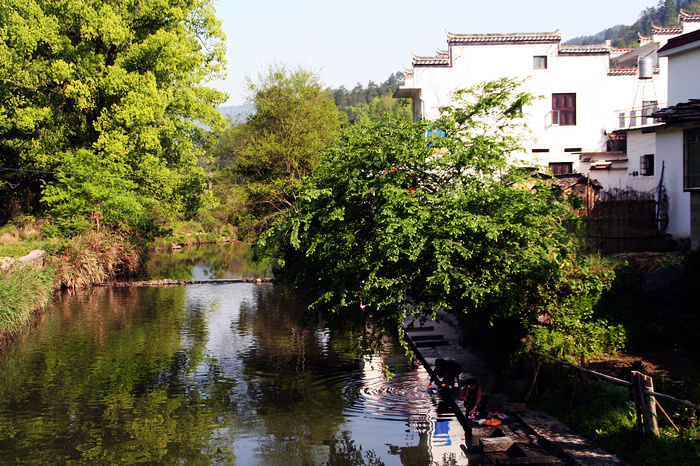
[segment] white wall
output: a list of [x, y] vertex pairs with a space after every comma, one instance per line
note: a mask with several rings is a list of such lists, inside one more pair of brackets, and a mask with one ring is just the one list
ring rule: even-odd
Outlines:
[[[585, 55], [560, 55], [558, 44], [543, 44], [455, 45], [451, 47], [452, 67], [414, 66], [412, 79], [407, 80], [406, 87], [421, 87], [421, 103], [425, 119], [436, 119], [439, 114], [439, 107], [451, 104], [450, 95], [454, 89], [469, 88], [478, 83], [508, 77], [526, 81], [522, 89], [542, 97], [526, 110], [527, 116], [525, 121], [531, 131], [525, 144], [528, 153], [524, 155], [526, 159], [546, 166], [549, 162], [572, 162], [575, 171], [579, 170], [578, 155], [571, 152], [565, 152], [565, 148], [580, 148], [583, 152], [605, 151], [606, 133], [618, 128], [617, 109], [634, 107], [639, 81], [636, 76], [608, 76], [609, 54]], [[550, 122], [552, 105], [551, 99], [552, 93], [576, 93], [576, 126], [552, 126]], [[533, 69], [533, 56], [548, 56], [548, 69]], [[532, 149], [549, 149], [549, 152], [530, 153]], [[646, 100], [662, 100], [657, 97]]]
[[658, 132], [656, 137], [657, 159], [656, 177], [658, 181], [664, 165], [663, 181], [669, 197], [669, 224], [667, 232], [677, 238], [688, 238], [690, 234], [690, 194], [682, 191], [683, 183], [683, 165], [682, 161], [683, 147], [683, 129], [672, 129]]
[[[590, 163], [581, 163], [581, 173], [601, 183], [605, 189], [617, 188], [622, 189], [634, 189], [640, 191], [649, 191], [657, 187], [655, 176], [659, 173], [660, 167], [656, 153], [656, 138], [654, 133], [643, 133], [641, 129], [627, 131], [627, 162], [614, 162], [609, 169], [590, 169]], [[641, 175], [640, 168], [642, 155], [654, 154], [654, 175], [649, 176]], [[605, 153], [601, 153], [597, 159], [606, 160]], [[619, 166], [626, 166], [625, 170], [615, 169]]]
[[676, 105], [682, 102], [686, 102], [691, 98], [700, 98], [700, 47], [694, 49], [676, 54], [669, 58], [671, 69], [669, 70], [668, 85], [668, 102], [669, 106]]

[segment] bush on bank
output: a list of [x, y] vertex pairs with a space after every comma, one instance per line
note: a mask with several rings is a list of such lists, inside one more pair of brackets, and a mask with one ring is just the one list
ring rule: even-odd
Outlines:
[[542, 310], [539, 321], [533, 326], [531, 336], [533, 348], [555, 357], [575, 362], [582, 356], [588, 358], [617, 353], [625, 349], [627, 340], [625, 326], [608, 321], [598, 310], [599, 303], [604, 294], [610, 290], [616, 280], [615, 263], [598, 255], [590, 254], [579, 258], [563, 269], [563, 279]]
[[48, 256], [48, 264], [53, 270], [57, 285], [62, 288], [73, 289], [107, 281], [119, 275], [126, 275], [135, 273], [140, 268], [142, 248], [136, 244], [133, 237], [128, 232], [117, 230], [90, 230], [82, 234], [64, 241]]

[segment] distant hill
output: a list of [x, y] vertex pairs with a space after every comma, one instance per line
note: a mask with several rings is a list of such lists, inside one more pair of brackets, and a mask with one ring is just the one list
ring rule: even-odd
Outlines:
[[617, 25], [590, 36], [580, 36], [565, 42], [565, 44], [578, 45], [601, 43], [607, 40], [611, 40], [614, 47], [634, 47], [638, 45], [639, 35], [650, 36], [652, 32], [652, 24], [659, 26], [670, 26], [678, 24], [678, 19], [681, 9], [687, 13], [695, 14], [700, 13], [700, 0], [660, 0], [657, 6], [647, 8], [641, 12], [638, 20], [632, 25]]
[[240, 123], [244, 122], [247, 117], [253, 112], [253, 107], [250, 105], [240, 105], [236, 106], [232, 106], [220, 107], [217, 109], [225, 118], [230, 118], [232, 123], [238, 122]]

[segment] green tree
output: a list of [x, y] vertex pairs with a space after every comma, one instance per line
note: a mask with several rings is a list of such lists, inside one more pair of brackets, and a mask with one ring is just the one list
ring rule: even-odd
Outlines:
[[433, 315], [441, 306], [451, 309], [486, 328], [500, 320], [515, 319], [521, 333], [535, 319], [537, 307], [560, 280], [560, 266], [571, 244], [563, 222], [567, 215], [566, 205], [554, 188], [517, 168], [510, 157], [520, 149], [521, 111], [533, 99], [529, 94], [517, 92], [517, 83], [504, 79], [456, 92], [457, 106], [443, 109], [443, 117], [432, 123], [390, 118], [353, 126], [304, 185], [301, 196], [285, 218], [265, 235], [259, 245], [263, 253], [278, 252], [283, 269], [275, 276], [314, 296], [313, 310], [332, 325], [355, 322], [363, 326], [369, 317], [382, 329], [400, 329], [408, 315], [426, 312]]
[[[294, 70], [284, 65], [272, 65], [266, 75], [259, 76], [259, 82], [255, 83], [249, 79], [250, 99], [255, 111], [244, 123], [230, 126], [216, 151], [221, 165], [230, 167], [222, 172], [222, 176], [239, 184], [243, 191], [243, 205], [238, 205], [231, 221], [239, 227], [239, 234], [245, 237], [254, 238], [269, 225], [275, 215], [293, 204], [298, 194], [302, 180], [316, 169], [321, 158], [321, 153], [336, 142], [345, 119], [342, 113], [338, 110], [328, 92], [323, 89], [316, 74], [302, 68]], [[229, 185], [219, 181], [222, 189]]]
[[215, 108], [225, 100], [225, 94], [202, 85], [206, 80], [223, 72], [224, 38], [211, 0], [177, 0], [146, 2], [130, 0], [4, 0], [0, 6], [0, 165], [4, 170], [1, 195], [20, 208], [40, 201], [59, 219], [81, 219], [93, 214], [109, 222], [135, 224], [151, 213], [162, 210], [166, 215], [196, 210], [204, 184], [203, 171], [196, 166], [197, 158], [212, 141], [211, 130], [223, 129], [224, 121]]
[[673, 25], [678, 23], [678, 19], [679, 9], [676, 0], [664, 0], [663, 3], [660, 0], [658, 10], [660, 10], [660, 15], [662, 24], [667, 25]]
[[359, 83], [350, 92], [343, 86], [331, 92], [336, 104], [346, 115], [350, 124], [354, 124], [365, 119], [376, 120], [380, 119], [386, 114], [411, 118], [411, 108], [409, 99], [393, 99], [393, 94], [403, 81], [403, 74], [398, 72], [389, 76], [387, 80], [378, 86], [371, 80], [366, 89]]

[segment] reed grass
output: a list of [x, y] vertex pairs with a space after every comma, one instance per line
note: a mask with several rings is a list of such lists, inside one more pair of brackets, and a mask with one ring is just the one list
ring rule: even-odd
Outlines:
[[17, 262], [0, 273], [0, 334], [14, 334], [23, 328], [30, 322], [35, 311], [40, 310], [51, 298], [54, 288], [51, 275], [45, 271]]
[[109, 280], [118, 275], [134, 273], [140, 267], [141, 257], [139, 247], [134, 244], [126, 233], [117, 231], [91, 230], [73, 238], [55, 253], [49, 257], [49, 266], [53, 268], [58, 285], [63, 288], [73, 289], [88, 286]]

